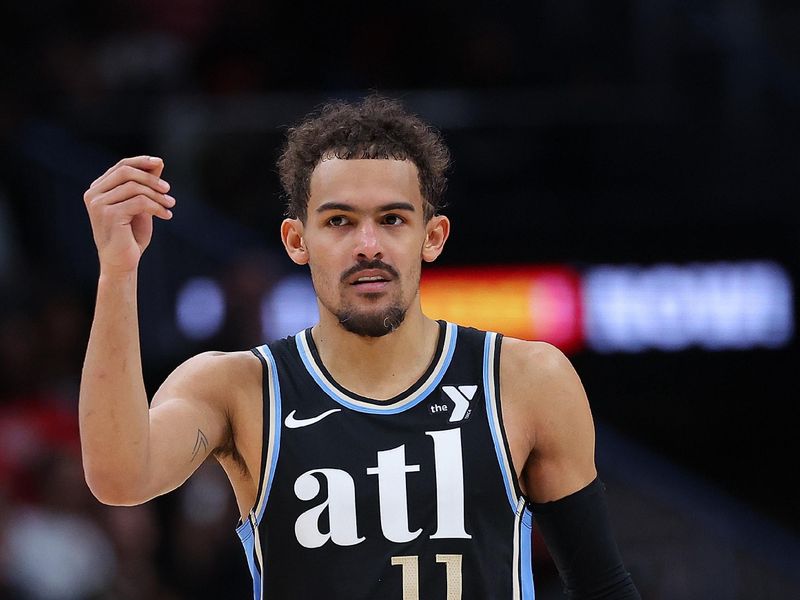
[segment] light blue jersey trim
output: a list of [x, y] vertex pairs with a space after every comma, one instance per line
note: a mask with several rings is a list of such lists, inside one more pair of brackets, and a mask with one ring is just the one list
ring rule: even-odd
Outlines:
[[236, 530], [243, 546], [247, 562], [253, 581], [253, 594], [254, 600], [261, 600], [261, 579], [260, 574], [256, 565], [256, 559], [255, 554], [253, 528], [249, 519], [242, 523]]
[[375, 414], [397, 414], [412, 408], [421, 402], [439, 385], [451, 362], [455, 349], [457, 337], [457, 326], [451, 323], [447, 323], [445, 333], [445, 345], [440, 356], [438, 364], [425, 386], [394, 404], [385, 406], [369, 405], [352, 398], [330, 384], [322, 374], [311, 355], [304, 339], [305, 330], [295, 335], [295, 342], [300, 356], [307, 371], [326, 394], [339, 404], [349, 409], [364, 413]]
[[515, 496], [515, 490], [511, 472], [510, 458], [506, 454], [502, 438], [500, 417], [497, 413], [495, 396], [494, 367], [494, 355], [497, 333], [487, 332], [485, 337], [483, 363], [483, 383], [486, 408], [490, 429], [499, 467], [503, 478], [509, 503], [513, 512], [517, 512], [517, 500]]
[[521, 555], [520, 556], [520, 571], [522, 591], [521, 596], [522, 600], [535, 600], [535, 594], [532, 567], [532, 514], [528, 508], [524, 508], [520, 528]]
[[269, 471], [259, 504], [256, 508], [256, 524], [260, 524], [263, 517], [268, 498], [270, 493], [279, 456], [282, 424], [281, 396], [280, 385], [277, 368], [274, 358], [267, 345], [262, 345], [259, 349], [268, 362], [269, 366], [271, 406], [275, 409], [271, 411], [270, 436], [273, 446], [270, 458]]
[[276, 363], [272, 354], [267, 345], [257, 347], [257, 352], [264, 361], [267, 381], [266, 389], [267, 394], [263, 427], [265, 433], [262, 437], [268, 448], [262, 450], [265, 463], [260, 468], [264, 470], [260, 475], [261, 488], [256, 498], [256, 502], [246, 519], [235, 529], [242, 543], [253, 582], [254, 600], [261, 600], [263, 591], [264, 563], [258, 532], [258, 527], [263, 517], [273, 481], [280, 450], [281, 418], [281, 399], [280, 386]]

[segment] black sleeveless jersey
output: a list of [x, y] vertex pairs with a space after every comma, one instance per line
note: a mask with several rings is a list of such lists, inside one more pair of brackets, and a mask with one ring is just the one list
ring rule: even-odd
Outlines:
[[531, 514], [519, 490], [502, 424], [499, 395], [499, 364], [501, 336], [442, 322], [435, 358], [423, 376], [405, 392], [389, 400], [378, 401], [354, 394], [335, 382], [321, 361], [309, 329], [294, 336], [254, 349], [264, 371], [264, 426], [261, 475], [257, 500], [247, 520], [237, 528], [251, 570], [255, 600], [345, 599], [350, 600], [528, 600], [534, 598], [531, 564]]

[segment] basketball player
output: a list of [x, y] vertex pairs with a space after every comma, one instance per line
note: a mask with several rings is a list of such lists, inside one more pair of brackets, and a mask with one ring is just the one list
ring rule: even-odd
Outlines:
[[290, 206], [280, 234], [291, 261], [309, 267], [319, 305], [320, 323], [294, 336], [246, 352], [198, 354], [167, 377], [149, 406], [142, 377], [137, 318], [137, 267], [152, 235], [152, 218], [171, 220], [175, 203], [162, 176], [163, 160], [147, 156], [124, 159], [92, 183], [85, 197], [100, 261], [97, 303], [81, 384], [80, 417], [83, 458], [87, 482], [98, 500], [113, 505], [136, 505], [179, 487], [210, 454], [220, 462], [231, 482], [241, 515], [239, 533], [253, 578], [254, 598], [291, 599], [472, 600], [533, 598], [531, 527], [535, 515], [570, 598], [639, 598], [610, 533], [603, 488], [595, 473], [593, 420], [581, 383], [567, 359], [551, 345], [508, 338], [428, 318], [421, 311], [419, 292], [421, 262], [433, 262], [444, 249], [451, 223], [439, 212], [449, 155], [438, 134], [395, 102], [374, 96], [356, 104], [332, 103], [291, 130], [278, 167]]

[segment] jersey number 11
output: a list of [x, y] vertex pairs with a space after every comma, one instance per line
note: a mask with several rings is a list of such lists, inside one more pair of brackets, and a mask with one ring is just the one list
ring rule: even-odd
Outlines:
[[[419, 600], [419, 556], [414, 555], [410, 556], [395, 556], [391, 558], [391, 565], [402, 567], [402, 579], [403, 593], [402, 600]], [[436, 562], [446, 564], [446, 600], [462, 600], [462, 554], [436, 554]]]

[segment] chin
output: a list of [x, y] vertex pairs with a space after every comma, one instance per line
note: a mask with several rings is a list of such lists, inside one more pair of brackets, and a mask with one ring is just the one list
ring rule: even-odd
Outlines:
[[359, 311], [348, 309], [342, 311], [337, 315], [340, 325], [347, 331], [363, 337], [378, 338], [393, 332], [401, 325], [405, 317], [406, 309], [394, 305], [383, 310]]

